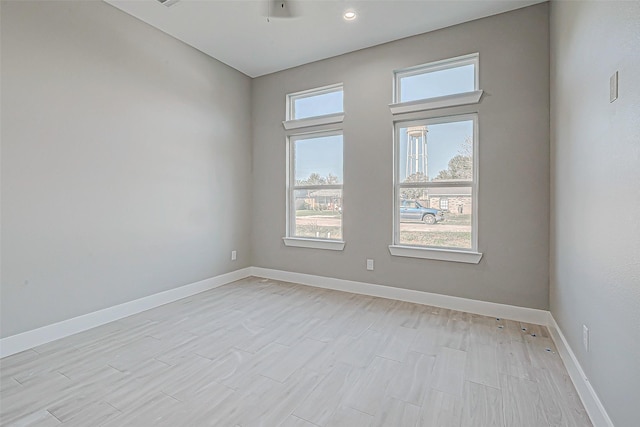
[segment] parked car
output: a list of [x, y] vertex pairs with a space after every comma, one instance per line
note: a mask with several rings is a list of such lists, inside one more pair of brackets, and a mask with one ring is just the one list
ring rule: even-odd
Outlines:
[[417, 201], [402, 199], [400, 207], [400, 221], [421, 221], [427, 224], [435, 224], [438, 222], [444, 221], [444, 215], [442, 211], [436, 209], [424, 207]]

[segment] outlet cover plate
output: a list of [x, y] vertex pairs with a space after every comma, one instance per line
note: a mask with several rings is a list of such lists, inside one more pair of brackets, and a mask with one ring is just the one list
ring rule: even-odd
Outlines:
[[616, 71], [610, 78], [610, 103], [614, 102], [618, 97], [618, 71]]

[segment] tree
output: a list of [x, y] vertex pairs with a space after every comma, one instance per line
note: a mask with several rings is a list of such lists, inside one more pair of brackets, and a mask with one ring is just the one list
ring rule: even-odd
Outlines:
[[472, 156], [472, 138], [467, 137], [458, 155], [455, 156], [449, 161], [447, 170], [441, 170], [433, 180], [451, 180], [458, 179], [471, 180], [472, 178], [473, 165]]
[[303, 180], [297, 180], [296, 184], [299, 185], [322, 185], [327, 183], [327, 179], [323, 177], [319, 174], [314, 172], [310, 174], [308, 178]]
[[337, 176], [332, 175], [334, 174], [329, 173], [326, 179], [326, 183], [329, 184], [338, 184], [339, 181]]
[[325, 185], [338, 184], [339, 180], [338, 177], [330, 173], [329, 173], [327, 177], [322, 177], [319, 173], [311, 173], [307, 179], [299, 180], [296, 181], [296, 185]]
[[449, 161], [447, 170], [441, 170], [436, 177], [435, 180], [446, 180], [461, 179], [472, 180], [472, 157], [458, 154]]
[[[425, 194], [425, 188], [403, 188], [401, 191], [401, 199], [410, 199], [412, 200], [423, 199]], [[428, 178], [425, 174], [421, 172], [417, 172], [408, 176], [403, 183], [427, 182]]]

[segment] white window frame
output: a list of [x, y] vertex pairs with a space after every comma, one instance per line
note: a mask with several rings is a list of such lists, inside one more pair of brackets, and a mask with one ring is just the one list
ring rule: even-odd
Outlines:
[[292, 134], [287, 137], [287, 144], [286, 153], [287, 159], [286, 190], [286, 236], [282, 238], [285, 246], [333, 250], [342, 251], [345, 245], [344, 236], [344, 221], [341, 219], [341, 230], [342, 240], [321, 238], [312, 238], [295, 236], [295, 216], [294, 193], [296, 190], [315, 189], [341, 189], [343, 201], [344, 199], [344, 178], [342, 184], [306, 185], [295, 185], [295, 141], [300, 140], [340, 135], [343, 137], [342, 153], [343, 157], [343, 170], [342, 176], [344, 177], [344, 134], [342, 129], [331, 129], [333, 130], [306, 132], [308, 133]]
[[[429, 259], [477, 264], [483, 256], [478, 251], [478, 186], [479, 182], [478, 163], [478, 148], [479, 144], [478, 133], [478, 113], [473, 113], [459, 115], [451, 115], [433, 118], [426, 118], [414, 120], [394, 121], [394, 171], [393, 233], [392, 240], [393, 244], [389, 246], [390, 253], [395, 256]], [[472, 187], [472, 246], [468, 249], [440, 247], [400, 245], [400, 221], [399, 214], [400, 192], [401, 188], [444, 187], [468, 187]], [[473, 172], [472, 181], [456, 182], [432, 182], [400, 183], [400, 142], [399, 129], [402, 127], [430, 125], [456, 122], [473, 120]]]
[[[394, 71], [393, 98], [393, 103], [389, 105], [393, 115], [398, 114], [456, 106], [472, 104], [478, 103], [482, 97], [483, 91], [479, 89], [479, 53], [473, 53], [466, 55], [442, 60], [419, 65]], [[400, 101], [401, 91], [401, 82], [402, 78], [466, 66], [467, 65], [474, 65], [474, 90], [469, 92], [459, 93], [404, 102]]]
[[[342, 123], [344, 119], [344, 85], [340, 83], [335, 84], [288, 94], [286, 97], [286, 119], [283, 123], [284, 128], [287, 130], [297, 129], [305, 127], [331, 124]], [[295, 119], [295, 101], [301, 99], [327, 94], [335, 92], [343, 92], [343, 107], [341, 112], [299, 119]]]

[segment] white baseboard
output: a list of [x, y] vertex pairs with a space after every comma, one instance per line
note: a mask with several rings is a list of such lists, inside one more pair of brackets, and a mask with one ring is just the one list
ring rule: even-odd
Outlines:
[[73, 318], [15, 335], [0, 339], [0, 358], [8, 356], [59, 339], [132, 315], [206, 291], [250, 276], [251, 267], [242, 269], [165, 291], [135, 300]]
[[614, 425], [591, 384], [569, 344], [550, 311], [548, 317], [548, 329], [561, 357], [579, 396], [589, 416], [594, 427], [614, 427]]
[[401, 288], [333, 278], [257, 267], [251, 267], [251, 275], [270, 279], [297, 283], [316, 287], [372, 296], [398, 300], [439, 307], [494, 317], [497, 317], [547, 326], [549, 311], [476, 300]]

